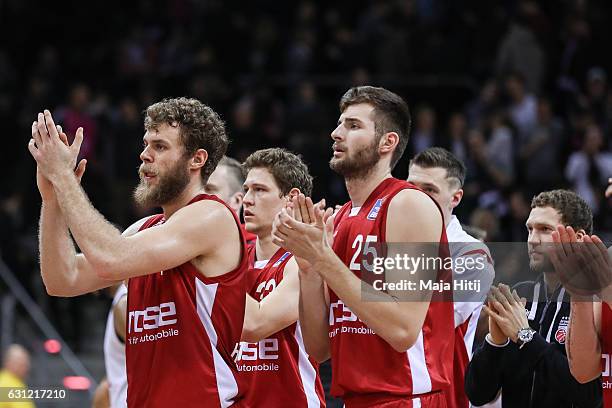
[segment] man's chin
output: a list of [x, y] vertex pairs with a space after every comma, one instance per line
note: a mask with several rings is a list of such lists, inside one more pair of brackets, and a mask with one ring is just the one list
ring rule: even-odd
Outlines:
[[531, 270], [538, 271], [540, 268], [542, 263], [543, 262], [539, 260], [537, 261], [530, 259], [529, 264]]
[[348, 159], [341, 159], [332, 157], [329, 163], [330, 169], [340, 175], [345, 176], [349, 176], [353, 174], [358, 169], [354, 169], [352, 165]]
[[329, 162], [329, 165], [332, 170], [337, 171], [336, 169], [339, 167], [341, 167], [340, 162], [343, 160], [333, 157], [332, 157]]
[[529, 265], [531, 270], [538, 273], [549, 271], [552, 269], [554, 272], [554, 268], [553, 268], [551, 263], [546, 261], [547, 260], [541, 259], [543, 260], [536, 260], [538, 261], [530, 260]]
[[250, 233], [255, 234], [256, 234], [257, 230], [257, 226], [253, 222], [247, 221], [245, 221], [244, 226], [245, 230]]
[[156, 193], [148, 184], [140, 183], [134, 191], [133, 198], [135, 203], [141, 208], [150, 208], [162, 206], [155, 198]]

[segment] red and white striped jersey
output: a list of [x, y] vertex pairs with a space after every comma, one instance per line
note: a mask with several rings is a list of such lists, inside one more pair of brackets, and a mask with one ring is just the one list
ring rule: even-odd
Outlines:
[[[257, 343], [241, 342], [235, 349], [234, 356], [242, 384], [244, 384], [246, 392], [243, 404], [248, 407], [289, 407], [318, 408], [325, 407], [325, 397], [318, 370], [318, 364], [306, 354], [299, 323], [295, 323]], [[253, 260], [249, 281], [253, 283], [249, 293], [255, 300], [260, 301], [273, 291], [282, 281], [286, 264], [292, 258], [292, 254], [281, 248], [267, 261], [254, 262], [255, 246], [249, 246], [249, 259]]]
[[[248, 268], [245, 239], [236, 215], [228, 208], [235, 218], [242, 246], [240, 264], [235, 270], [213, 278], [206, 277], [189, 262], [171, 269], [129, 279], [126, 357], [128, 384], [128, 407], [208, 406], [229, 407], [242, 398], [243, 391], [236, 380], [237, 372], [231, 356], [234, 345], [240, 340], [244, 317], [246, 288], [244, 281]], [[166, 222], [163, 215], [155, 215], [148, 219], [140, 229], [153, 228]], [[189, 204], [201, 200], [214, 200], [226, 205], [216, 197], [202, 194], [194, 198]]]
[[[443, 406], [454, 407], [452, 391], [454, 330], [452, 301], [431, 300], [424, 323], [415, 345], [406, 352], [398, 352], [357, 318], [334, 292], [330, 290], [329, 334], [331, 346], [332, 372], [331, 394], [343, 398], [348, 408], [381, 406], [406, 407], [433, 407]], [[418, 189], [413, 184], [393, 178], [387, 178], [369, 196], [362, 207], [352, 208], [350, 202], [344, 205], [335, 217], [334, 251], [357, 276], [361, 277], [362, 246], [369, 242], [386, 243], [386, 233], [387, 217], [388, 206], [395, 195], [405, 189]], [[449, 257], [446, 234], [443, 228], [440, 232], [440, 257]], [[437, 278], [450, 283], [450, 270], [439, 271]], [[444, 403], [440, 406], [440, 397]]]
[[[470, 404], [464, 389], [465, 372], [472, 355], [472, 351], [476, 330], [482, 307], [495, 276], [493, 263], [488, 247], [464, 231], [457, 217], [453, 215], [446, 228], [446, 232], [451, 256], [457, 265], [462, 265], [462, 267], [453, 269], [453, 280], [479, 282], [480, 291], [459, 292], [455, 293], [454, 302], [455, 333], [454, 370], [454, 377], [453, 386], [457, 408], [468, 408]], [[465, 262], [467, 258], [480, 258], [481, 262]], [[464, 268], [463, 265], [472, 265], [472, 268]], [[463, 258], [463, 262], [457, 262], [458, 258]]]

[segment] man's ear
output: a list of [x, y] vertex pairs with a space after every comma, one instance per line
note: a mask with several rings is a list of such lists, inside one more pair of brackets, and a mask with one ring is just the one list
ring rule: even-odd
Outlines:
[[583, 242], [582, 241], [585, 235], [587, 235], [585, 230], [583, 229], [579, 229], [581, 230], [576, 231], [576, 237], [579, 242]]
[[461, 188], [459, 189], [453, 193], [451, 201], [451, 209], [453, 209], [457, 207], [460, 203], [464, 194], [463, 188], [462, 190]]
[[382, 153], [392, 152], [396, 147], [399, 143], [400, 137], [396, 132], [389, 132], [382, 136], [379, 144], [379, 148]]
[[240, 209], [242, 205], [244, 197], [244, 192], [240, 191], [238, 191], [231, 196], [228, 205], [232, 208], [236, 209]]
[[203, 168], [206, 163], [208, 159], [208, 154], [206, 150], [204, 149], [198, 149], [193, 155], [190, 162], [190, 168], [193, 169], [198, 169]]
[[291, 199], [292, 201], [293, 197], [298, 196], [301, 192], [299, 189], [294, 187], [295, 188], [292, 188], [286, 196], [287, 196], [290, 201]]

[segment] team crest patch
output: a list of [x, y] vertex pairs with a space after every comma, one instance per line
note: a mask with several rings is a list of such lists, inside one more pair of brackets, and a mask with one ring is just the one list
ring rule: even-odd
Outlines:
[[367, 217], [368, 220], [375, 220], [377, 217], [381, 207], [384, 201], [384, 198], [377, 200], [372, 208], [368, 214]]
[[288, 258], [291, 254], [290, 252], [285, 252], [273, 265], [273, 267], [278, 267], [284, 260]]
[[559, 323], [555, 336], [556, 341], [560, 344], [564, 344], [566, 339], [568, 323], [569, 323], [569, 317], [562, 317]]

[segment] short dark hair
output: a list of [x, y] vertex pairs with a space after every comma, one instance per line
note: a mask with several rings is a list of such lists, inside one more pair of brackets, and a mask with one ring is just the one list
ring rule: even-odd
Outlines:
[[228, 173], [231, 177], [231, 180], [226, 181], [231, 184], [231, 188], [233, 193], [240, 191], [242, 191], [245, 178], [245, 174], [244, 169], [241, 163], [237, 160], [233, 158], [227, 156], [223, 156], [219, 162], [217, 167], [224, 166], [228, 168]]
[[454, 178], [458, 179], [461, 188], [464, 185], [466, 173], [466, 168], [465, 164], [449, 151], [440, 147], [431, 147], [417, 154], [410, 162], [409, 166], [416, 165], [425, 168], [441, 167], [445, 169], [447, 173], [447, 178]]
[[248, 156], [243, 165], [246, 173], [254, 168], [265, 168], [272, 174], [283, 196], [288, 194], [292, 188], [298, 188], [305, 196], [310, 196], [312, 192], [313, 180], [309, 173], [308, 167], [299, 156], [283, 148], [269, 148], [256, 151]]
[[533, 198], [531, 204], [531, 208], [542, 207], [552, 207], [560, 214], [562, 224], [573, 227], [576, 231], [583, 229], [587, 234], [591, 234], [593, 229], [593, 217], [591, 209], [583, 199], [573, 191], [562, 189], [553, 190], [542, 192]]
[[202, 182], [205, 184], [226, 151], [229, 143], [224, 123], [216, 112], [208, 106], [196, 99], [182, 97], [178, 98], [165, 99], [146, 108], [144, 125], [146, 130], [154, 129], [163, 124], [178, 128], [186, 155], [191, 155], [199, 149], [207, 150], [208, 158], [201, 172]]
[[411, 119], [410, 110], [406, 102], [398, 95], [384, 88], [369, 86], [357, 86], [349, 89], [342, 97], [339, 104], [340, 111], [344, 112], [349, 106], [364, 103], [374, 106], [374, 119], [376, 136], [379, 140], [385, 133], [392, 132], [396, 132], [399, 136], [399, 142], [391, 158], [391, 169], [393, 169], [399, 161], [403, 154], [408, 143], [411, 124]]

